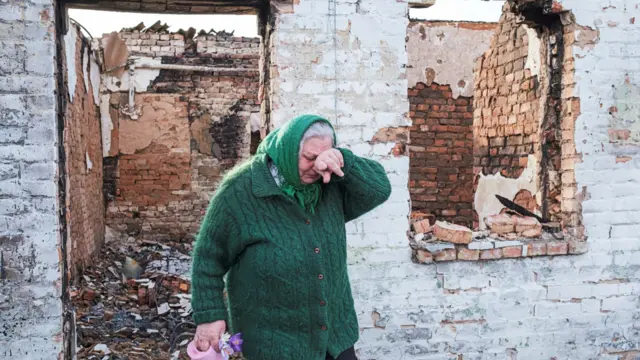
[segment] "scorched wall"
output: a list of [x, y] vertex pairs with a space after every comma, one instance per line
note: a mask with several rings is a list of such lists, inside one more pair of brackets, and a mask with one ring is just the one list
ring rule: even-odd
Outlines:
[[[194, 238], [210, 197], [224, 173], [250, 154], [250, 125], [252, 118], [259, 117], [260, 105], [258, 101], [259, 79], [259, 39], [209, 35], [186, 40], [181, 34], [131, 33], [122, 32], [117, 35], [124, 43], [129, 52], [129, 59], [140, 65], [133, 75], [136, 93], [133, 99], [136, 119], [132, 118], [129, 91], [131, 74], [125, 71], [120, 79], [116, 75], [106, 74], [103, 108], [103, 122], [109, 129], [105, 162], [105, 193], [108, 199], [107, 226], [120, 237], [137, 237], [150, 240], [181, 241]], [[101, 43], [106, 55], [112, 51], [106, 40], [111, 35], [105, 35]]]

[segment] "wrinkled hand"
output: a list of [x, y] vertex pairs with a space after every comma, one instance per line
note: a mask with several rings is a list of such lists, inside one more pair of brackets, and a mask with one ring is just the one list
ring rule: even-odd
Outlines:
[[220, 353], [219, 345], [219, 341], [224, 333], [226, 329], [226, 324], [224, 320], [222, 320], [209, 323], [201, 324], [197, 326], [196, 332], [194, 340], [196, 347], [199, 351], [207, 351], [212, 345], [216, 351]]
[[322, 177], [324, 183], [329, 183], [331, 178], [331, 174], [333, 173], [343, 178], [344, 174], [341, 168], [344, 167], [344, 160], [342, 154], [339, 150], [333, 148], [325, 151], [318, 156], [315, 161], [314, 170], [319, 173]]

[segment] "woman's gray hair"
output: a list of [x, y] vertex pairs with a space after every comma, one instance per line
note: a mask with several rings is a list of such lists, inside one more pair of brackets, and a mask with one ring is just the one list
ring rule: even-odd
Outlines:
[[332, 127], [328, 124], [324, 122], [319, 121], [312, 124], [305, 132], [301, 140], [300, 145], [299, 151], [302, 152], [303, 144], [308, 140], [312, 138], [330, 138], [332, 142], [332, 146], [335, 146], [335, 140], [334, 131]]

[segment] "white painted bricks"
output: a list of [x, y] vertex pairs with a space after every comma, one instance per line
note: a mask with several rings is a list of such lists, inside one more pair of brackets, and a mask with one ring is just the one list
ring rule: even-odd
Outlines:
[[[562, 1], [563, 8], [573, 10], [579, 24], [599, 28], [602, 40], [592, 49], [576, 49], [576, 95], [582, 98], [582, 113], [576, 126], [576, 144], [583, 160], [575, 166], [578, 189], [587, 186], [588, 198], [583, 203], [590, 252], [582, 256], [503, 260], [486, 263], [443, 263], [419, 266], [411, 263], [404, 233], [409, 229], [407, 184], [408, 159], [383, 156], [386, 146], [373, 147], [366, 142], [382, 127], [406, 125], [406, 94], [400, 87], [406, 86], [404, 38], [406, 30], [406, 2], [361, 0], [358, 7], [342, 6], [337, 19], [337, 49], [333, 52], [327, 1], [300, 0], [293, 14], [279, 15], [274, 60], [278, 68], [273, 120], [279, 125], [297, 113], [316, 111], [331, 118], [337, 126], [339, 138], [359, 154], [380, 159], [392, 177], [394, 193], [389, 202], [371, 214], [348, 225], [350, 256], [350, 274], [362, 333], [357, 348], [361, 359], [443, 359], [460, 354], [466, 359], [509, 358], [516, 350], [518, 359], [539, 359], [555, 357], [559, 359], [616, 359], [601, 350], [620, 347], [614, 334], [631, 331], [633, 320], [630, 314], [638, 309], [630, 297], [640, 284], [640, 246], [636, 240], [640, 229], [639, 185], [640, 163], [633, 152], [631, 162], [615, 164], [616, 155], [609, 153], [606, 109], [613, 104], [611, 84], [623, 82], [626, 72], [634, 81], [640, 73], [637, 63], [623, 53], [621, 42], [637, 45], [638, 39], [622, 7], [609, 7], [608, 1]], [[623, 29], [608, 26], [609, 20], [624, 24]], [[609, 65], [611, 52], [620, 59]], [[601, 108], [593, 98], [606, 104]]]

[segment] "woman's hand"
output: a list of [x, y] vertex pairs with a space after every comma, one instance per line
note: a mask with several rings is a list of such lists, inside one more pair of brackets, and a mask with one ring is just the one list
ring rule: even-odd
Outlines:
[[219, 345], [219, 341], [226, 330], [226, 324], [224, 320], [220, 320], [210, 323], [204, 323], [197, 326], [196, 332], [194, 340], [197, 349], [203, 352], [208, 350], [212, 345], [216, 351], [220, 353]]
[[344, 174], [341, 169], [344, 165], [344, 160], [342, 154], [339, 150], [333, 148], [327, 150], [323, 152], [316, 158], [314, 168], [315, 171], [322, 176], [324, 183], [329, 183], [331, 178], [331, 174], [333, 173], [343, 178]]

